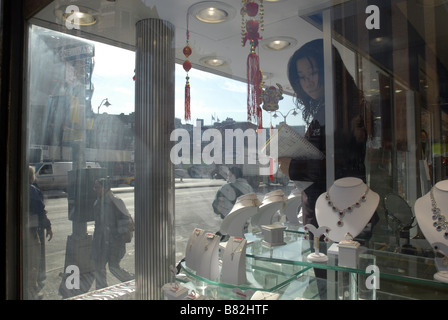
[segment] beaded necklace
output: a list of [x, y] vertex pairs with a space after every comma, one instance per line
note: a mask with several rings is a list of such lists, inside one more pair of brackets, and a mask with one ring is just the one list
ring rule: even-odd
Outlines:
[[366, 201], [366, 196], [369, 190], [369, 186], [366, 186], [366, 190], [365, 191], [361, 196], [358, 201], [357, 201], [353, 204], [349, 206], [344, 209], [339, 209], [334, 203], [330, 196], [329, 191], [326, 192], [325, 199], [327, 200], [327, 204], [333, 208], [331, 209], [339, 215], [339, 221], [337, 222], [337, 226], [340, 227], [344, 226], [343, 219], [346, 213], [351, 213], [355, 207], [356, 208], [361, 207], [361, 203]]
[[434, 187], [430, 190], [430, 196], [432, 209], [432, 213], [433, 225], [438, 232], [440, 232], [444, 231], [444, 238], [448, 240], [448, 222], [446, 218], [441, 212], [440, 207], [439, 209], [435, 200], [433, 191]]

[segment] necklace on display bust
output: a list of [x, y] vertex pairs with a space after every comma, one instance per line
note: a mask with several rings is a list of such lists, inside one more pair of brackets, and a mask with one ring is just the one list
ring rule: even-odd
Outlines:
[[365, 191], [358, 200], [353, 204], [349, 206], [344, 209], [340, 209], [335, 205], [333, 200], [331, 199], [329, 191], [326, 192], [325, 199], [326, 199], [328, 204], [332, 209], [335, 212], [339, 215], [339, 221], [337, 222], [337, 226], [340, 227], [344, 226], [343, 219], [346, 213], [350, 213], [352, 212], [354, 208], [356, 208], [360, 207], [362, 203], [366, 201], [366, 197], [369, 190], [369, 186], [366, 186], [366, 190]]
[[446, 218], [441, 212], [440, 208], [438, 208], [434, 195], [433, 191], [434, 187], [430, 190], [430, 195], [432, 210], [432, 218], [434, 222], [433, 225], [438, 232], [440, 232], [444, 231], [444, 238], [448, 240], [448, 222]]
[[[238, 253], [242, 252], [242, 248], [240, 249], [239, 249], [243, 242], [243, 239], [241, 238], [236, 238], [236, 236], [232, 242], [231, 255], [231, 259], [233, 262], [234, 254], [237, 253]], [[236, 241], [238, 244], [235, 249], [233, 248]]]

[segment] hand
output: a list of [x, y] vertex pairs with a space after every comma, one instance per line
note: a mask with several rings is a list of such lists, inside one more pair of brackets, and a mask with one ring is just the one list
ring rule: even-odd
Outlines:
[[52, 238], [53, 236], [53, 233], [51, 227], [50, 228], [46, 230], [46, 236], [48, 239], [49, 242]]
[[278, 161], [279, 167], [283, 174], [289, 178], [289, 170], [291, 159], [292, 158], [280, 158], [276, 161]]

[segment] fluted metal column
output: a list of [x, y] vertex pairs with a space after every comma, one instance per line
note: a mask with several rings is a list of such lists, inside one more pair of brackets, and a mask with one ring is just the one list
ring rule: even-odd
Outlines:
[[145, 19], [136, 23], [136, 71], [135, 94], [135, 254], [136, 299], [162, 299], [162, 286], [170, 280], [170, 267], [175, 261], [174, 220], [174, 172], [172, 163], [170, 159], [170, 150], [172, 146], [170, 135], [174, 127], [174, 100], [175, 70], [174, 27], [171, 23], [158, 19]]

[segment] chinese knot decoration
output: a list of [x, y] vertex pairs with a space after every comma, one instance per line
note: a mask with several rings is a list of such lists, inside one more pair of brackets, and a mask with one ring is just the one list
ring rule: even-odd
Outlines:
[[278, 89], [277, 88], [273, 86], [268, 86], [263, 93], [263, 109], [269, 112], [275, 111], [279, 109], [279, 104], [278, 106], [279, 101], [283, 99], [283, 89], [281, 85], [277, 83]]
[[183, 49], [183, 54], [185, 55], [186, 59], [183, 65], [184, 70], [187, 72], [186, 80], [185, 93], [185, 102], [184, 100], [185, 108], [185, 113], [184, 117], [186, 121], [190, 120], [191, 118], [190, 105], [190, 87], [189, 78], [190, 80], [188, 73], [192, 67], [191, 63], [188, 59], [191, 54], [192, 54], [192, 50], [190, 46], [189, 45], [189, 39], [188, 12], [187, 14], [187, 22], [186, 41], [186, 45]]
[[248, 114], [248, 121], [257, 120], [260, 129], [262, 126], [262, 111], [260, 106], [262, 102], [262, 74], [260, 68], [259, 57], [256, 53], [255, 49], [257, 48], [259, 42], [262, 38], [259, 33], [259, 29], [263, 32], [263, 7], [262, 0], [242, 0], [242, 7], [241, 11], [242, 21], [242, 45], [245, 46], [248, 40], [250, 44], [250, 52], [247, 59], [247, 70], [248, 92], [247, 102]]

